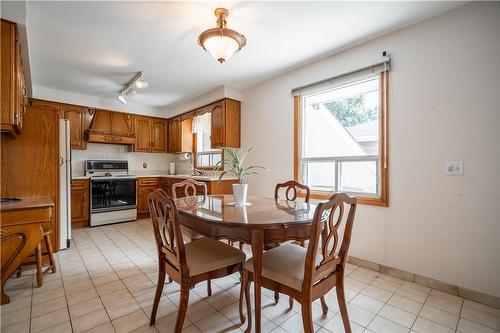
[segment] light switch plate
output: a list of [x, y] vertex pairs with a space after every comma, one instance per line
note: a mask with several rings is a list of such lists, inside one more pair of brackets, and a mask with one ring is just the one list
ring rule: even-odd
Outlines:
[[462, 175], [464, 174], [464, 170], [463, 161], [447, 161], [445, 167], [445, 174], [448, 175]]

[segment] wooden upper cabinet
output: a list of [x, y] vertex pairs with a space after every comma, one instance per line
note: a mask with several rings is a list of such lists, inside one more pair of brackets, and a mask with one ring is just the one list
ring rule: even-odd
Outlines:
[[90, 116], [89, 109], [86, 107], [72, 105], [68, 105], [62, 104], [61, 109], [62, 117], [69, 120], [70, 124], [70, 140], [72, 149], [86, 149], [85, 132], [89, 126]]
[[124, 113], [98, 109], [94, 113], [88, 132], [88, 142], [121, 144], [126, 144], [130, 145], [135, 144], [135, 136], [132, 124], [132, 115]]
[[177, 117], [169, 120], [168, 129], [168, 152], [173, 153], [192, 152], [193, 144], [192, 122], [192, 118], [184, 119]]
[[224, 100], [216, 103], [210, 108], [211, 116], [211, 144], [212, 148], [219, 148], [224, 147], [223, 142], [224, 144], [224, 104], [225, 106]]
[[17, 26], [15, 23], [2, 19], [1, 22], [0, 32], [1, 36], [0, 57], [1, 104], [1, 132], [10, 134], [14, 136], [21, 133], [23, 122], [23, 115], [26, 110], [28, 100], [23, 65], [21, 55], [21, 47], [19, 42]]
[[167, 137], [166, 130], [167, 132], [167, 121], [164, 119], [145, 116], [134, 116], [134, 126], [136, 137], [136, 141], [131, 150], [135, 152], [156, 152], [165, 153], [167, 145], [166, 139]]
[[211, 122], [211, 145], [213, 149], [225, 147], [240, 148], [241, 144], [240, 136], [241, 120], [240, 111], [241, 103], [238, 101], [230, 99], [225, 99], [210, 105], [210, 112], [212, 113]]
[[138, 152], [151, 152], [151, 140], [152, 122], [150, 117], [140, 116], [134, 116], [134, 125], [136, 137], [136, 141], [133, 147], [133, 151]]
[[152, 140], [151, 151], [154, 152], [166, 152], [166, 130], [167, 132], [166, 124], [166, 120], [162, 119], [158, 119], [154, 118], [152, 122]]

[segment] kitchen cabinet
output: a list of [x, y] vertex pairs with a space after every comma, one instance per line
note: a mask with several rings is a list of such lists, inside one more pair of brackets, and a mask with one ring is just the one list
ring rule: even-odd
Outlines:
[[16, 23], [1, 19], [1, 24], [0, 31], [1, 35], [0, 58], [0, 77], [2, 90], [1, 97], [1, 110], [0, 114], [1, 121], [1, 125], [0, 129], [2, 133], [9, 134], [15, 137], [21, 133], [23, 125], [23, 117], [28, 104], [28, 100], [25, 77], [21, 55], [21, 47], [19, 41], [19, 34]]
[[192, 152], [193, 148], [192, 118], [188, 118], [184, 119], [180, 116], [169, 120], [168, 127], [168, 152], [171, 153]]
[[99, 109], [96, 109], [91, 121], [90, 126], [87, 132], [88, 136], [87, 141], [89, 142], [102, 143], [123, 144], [134, 145], [136, 140], [133, 130], [133, 116], [130, 114]]
[[134, 116], [134, 125], [136, 137], [136, 141], [134, 145], [132, 150], [136, 152], [151, 152], [151, 131], [152, 127], [151, 122], [151, 118], [147, 117], [139, 116]]
[[69, 120], [70, 124], [70, 140], [72, 149], [86, 149], [85, 132], [87, 130], [90, 120], [90, 112], [89, 108], [81, 106], [61, 104], [60, 110], [63, 118]]
[[167, 129], [166, 120], [162, 119], [153, 118], [152, 122], [151, 141], [152, 141], [151, 150], [153, 152], [166, 152], [166, 141], [167, 137], [166, 135]]
[[144, 217], [149, 216], [149, 210], [148, 195], [156, 189], [160, 187], [160, 178], [154, 177], [147, 177], [145, 178], [138, 178], [137, 183], [137, 215], [140, 217]]
[[166, 142], [167, 138], [167, 123], [165, 119], [148, 117], [146, 116], [134, 116], [134, 126], [136, 137], [136, 141], [131, 150], [135, 152], [166, 152], [167, 144]]
[[84, 179], [82, 180], [71, 180], [71, 222], [72, 228], [77, 228], [81, 227], [88, 226], [89, 218], [89, 179]]
[[240, 138], [241, 118], [240, 111], [241, 103], [238, 101], [230, 99], [224, 99], [208, 106], [211, 113], [211, 147], [214, 149], [226, 147], [240, 148]]

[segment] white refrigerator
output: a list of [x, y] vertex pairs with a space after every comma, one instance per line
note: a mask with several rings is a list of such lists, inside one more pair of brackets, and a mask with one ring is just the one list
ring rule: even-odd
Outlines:
[[70, 133], [70, 125], [69, 120], [61, 119], [59, 126], [59, 147], [60, 157], [59, 162], [60, 166], [59, 175], [59, 194], [60, 223], [59, 227], [60, 233], [60, 240], [59, 238], [60, 249], [65, 249], [70, 246], [71, 232], [71, 156]]

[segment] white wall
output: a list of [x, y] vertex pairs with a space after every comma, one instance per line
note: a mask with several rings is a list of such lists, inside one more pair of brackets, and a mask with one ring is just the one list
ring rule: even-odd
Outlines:
[[224, 85], [219, 87], [194, 98], [190, 98], [186, 101], [181, 101], [172, 105], [168, 106], [163, 109], [166, 117], [172, 117], [203, 106], [226, 97], [238, 100], [241, 100], [243, 97], [242, 91], [239, 89], [228, 85]]
[[101, 108], [116, 111], [162, 117], [167, 117], [163, 109], [157, 108], [134, 103], [129, 101], [126, 105], [122, 104], [115, 98], [101, 98], [70, 92], [64, 91], [38, 86], [34, 85], [33, 88], [33, 98], [59, 102], [64, 103], [80, 105], [90, 107]]
[[[266, 166], [270, 171], [248, 179], [250, 194], [271, 195], [276, 182], [293, 178], [293, 100], [290, 92], [293, 88], [379, 62], [382, 51], [387, 50], [393, 58], [393, 68], [390, 75], [389, 110], [390, 208], [360, 205], [357, 215], [350, 254], [365, 259], [500, 297], [500, 101], [500, 3], [492, 3], [472, 3], [440, 16], [379, 38], [247, 89], [243, 91], [242, 116], [242, 141], [245, 148], [254, 147], [248, 162]], [[445, 160], [464, 160], [465, 176], [444, 176]]]

